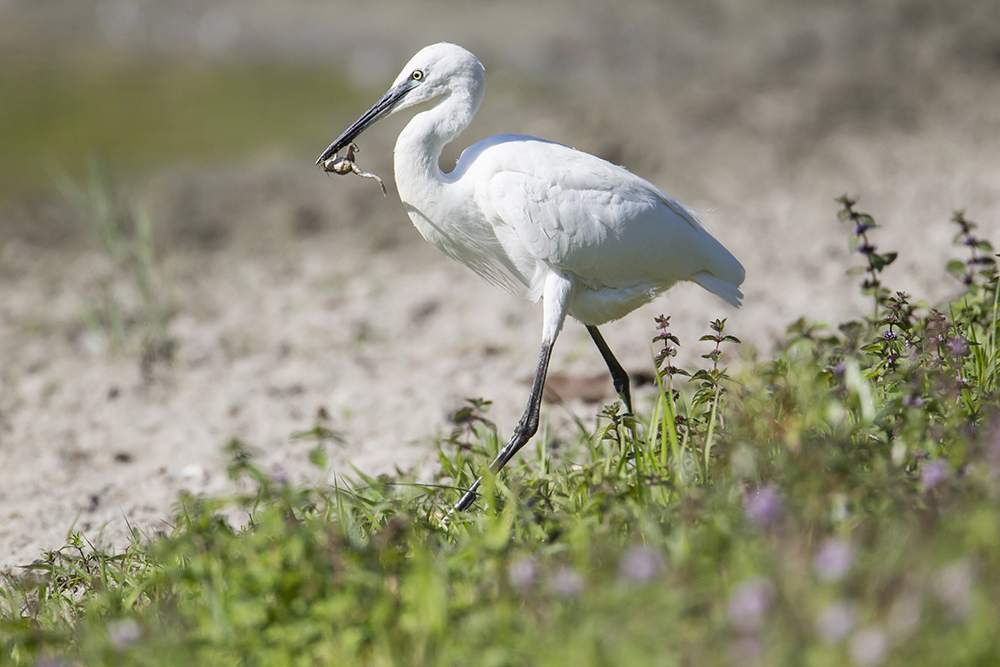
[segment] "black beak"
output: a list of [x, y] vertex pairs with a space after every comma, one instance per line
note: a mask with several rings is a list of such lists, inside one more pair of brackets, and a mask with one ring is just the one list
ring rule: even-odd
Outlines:
[[391, 89], [332, 143], [317, 160], [316, 164], [320, 165], [348, 145], [359, 135], [372, 124], [391, 113], [394, 108], [410, 89], [409, 81], [400, 86]]

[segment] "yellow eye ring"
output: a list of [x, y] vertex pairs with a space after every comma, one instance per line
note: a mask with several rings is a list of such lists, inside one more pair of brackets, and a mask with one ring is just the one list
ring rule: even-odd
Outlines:
[[411, 79], [415, 81], [419, 81], [424, 78], [424, 74], [422, 70], [416, 69], [411, 74]]

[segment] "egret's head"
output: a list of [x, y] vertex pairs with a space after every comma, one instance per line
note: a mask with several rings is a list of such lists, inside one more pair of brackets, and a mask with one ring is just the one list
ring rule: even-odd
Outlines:
[[423, 48], [407, 63], [386, 94], [356, 121], [335, 141], [327, 148], [316, 162], [321, 164], [344, 148], [373, 123], [399, 110], [448, 94], [460, 94], [472, 97], [471, 102], [477, 107], [484, 91], [484, 67], [472, 53], [456, 44], [440, 43]]

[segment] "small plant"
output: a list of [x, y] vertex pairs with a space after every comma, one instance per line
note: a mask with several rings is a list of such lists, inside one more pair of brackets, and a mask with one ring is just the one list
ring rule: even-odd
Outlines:
[[953, 260], [948, 263], [947, 270], [966, 286], [970, 286], [974, 284], [987, 284], [995, 279], [996, 267], [996, 261], [992, 255], [994, 246], [987, 240], [977, 238], [972, 232], [977, 228], [977, 224], [966, 219], [964, 211], [956, 211], [950, 220], [960, 228], [952, 242], [969, 250], [970, 256], [965, 260]]
[[879, 360], [870, 372], [883, 378], [889, 372], [896, 370], [900, 358], [911, 350], [916, 341], [912, 336], [914, 312], [914, 307], [910, 304], [908, 295], [902, 292], [896, 292], [895, 296], [888, 297], [885, 301], [885, 315], [875, 323], [876, 337], [874, 341], [862, 347], [862, 351], [874, 354]]
[[[712, 448], [719, 419], [720, 398], [724, 391], [723, 382], [729, 380], [726, 369], [718, 365], [725, 355], [721, 348], [722, 343], [740, 343], [738, 338], [724, 333], [726, 319], [714, 320], [709, 326], [713, 333], [704, 335], [698, 340], [714, 342], [714, 349], [701, 357], [711, 361], [711, 367], [698, 370], [693, 374], [673, 364], [681, 342], [669, 329], [669, 318], [661, 315], [655, 319], [658, 331], [652, 342], [662, 342], [663, 346], [654, 358], [660, 395], [654, 414], [659, 421], [651, 430], [652, 436], [660, 432], [660, 463], [666, 466], [668, 448], [683, 480], [689, 477], [684, 466], [689, 457], [688, 449], [696, 439], [701, 439], [702, 447], [699, 474], [702, 480], [708, 479]], [[674, 387], [674, 375], [689, 376], [689, 383], [697, 383], [697, 388], [688, 401], [684, 402], [684, 415], [677, 411], [682, 398], [680, 390]]]
[[[112, 350], [119, 353], [138, 351], [143, 375], [148, 377], [156, 361], [170, 362], [175, 346], [168, 332], [170, 312], [154, 247], [152, 218], [142, 207], [127, 207], [122, 204], [115, 188], [106, 162], [93, 156], [90, 163], [90, 183], [81, 186], [64, 174], [60, 179], [62, 193], [92, 229], [110, 268], [96, 278], [100, 299], [84, 313], [84, 321], [90, 330], [103, 336], [109, 343]], [[124, 299], [117, 286], [123, 279], [131, 295]]]
[[865, 277], [862, 283], [862, 293], [873, 297], [873, 318], [878, 318], [879, 308], [886, 305], [891, 292], [882, 285], [880, 276], [883, 270], [895, 261], [898, 255], [896, 252], [878, 253], [876, 247], [868, 237], [868, 232], [877, 226], [874, 219], [870, 214], [854, 210], [858, 200], [849, 198], [846, 194], [835, 200], [843, 206], [838, 215], [840, 222], [850, 222], [852, 226], [850, 241], [851, 250], [864, 255], [867, 261], [867, 266], [859, 270]]
[[674, 359], [677, 355], [680, 344], [678, 337], [669, 331], [670, 318], [662, 315], [655, 318], [658, 334], [652, 339], [653, 343], [662, 342], [663, 347], [654, 357], [657, 385], [661, 391], [654, 409], [653, 422], [650, 429], [654, 437], [658, 427], [660, 435], [660, 465], [665, 468], [668, 460], [668, 452], [672, 455], [675, 461], [679, 461], [681, 456], [680, 440], [678, 436], [678, 428], [683, 425], [684, 418], [677, 414], [677, 401], [680, 393], [674, 387], [674, 375], [691, 376], [688, 372], [674, 365]]
[[714, 343], [714, 349], [701, 357], [712, 362], [712, 368], [699, 370], [691, 376], [691, 381], [700, 383], [692, 399], [692, 410], [702, 410], [701, 419], [707, 426], [704, 436], [703, 455], [703, 478], [708, 479], [711, 452], [719, 410], [720, 397], [725, 390], [722, 385], [724, 380], [728, 380], [727, 369], [719, 367], [719, 363], [726, 354], [720, 349], [723, 342], [741, 344], [740, 339], [724, 333], [726, 319], [718, 320], [709, 323], [713, 333], [704, 335], [698, 340], [703, 341], [710, 341]]

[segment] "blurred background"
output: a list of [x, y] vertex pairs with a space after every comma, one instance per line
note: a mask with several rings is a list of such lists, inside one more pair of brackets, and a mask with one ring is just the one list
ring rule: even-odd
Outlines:
[[[120, 539], [125, 518], [150, 530], [160, 527], [180, 489], [214, 494], [227, 488], [223, 447], [232, 436], [247, 441], [274, 475], [295, 479], [317, 474], [307, 461], [318, 441], [290, 436], [322, 424], [330, 475], [350, 473], [348, 461], [372, 474], [433, 459], [433, 438], [454, 428], [448, 417], [468, 396], [493, 399], [492, 415], [506, 434], [523, 408], [540, 336], [540, 312], [532, 304], [489, 287], [426, 244], [409, 224], [392, 186], [392, 146], [409, 113], [383, 121], [360, 138], [359, 164], [390, 186], [385, 200], [371, 180], [326, 176], [312, 165], [317, 155], [382, 93], [411, 55], [426, 44], [450, 40], [475, 52], [487, 68], [487, 97], [474, 123], [443, 156], [446, 170], [466, 145], [497, 132], [534, 133], [624, 165], [705, 214], [706, 224], [748, 268], [745, 306], [738, 312], [689, 285], [607, 329], [605, 336], [629, 371], [648, 374], [654, 314], [671, 314], [686, 360], [699, 360], [698, 340], [711, 318], [730, 317], [728, 330], [745, 342], [731, 357], [763, 355], [791, 322], [802, 316], [835, 324], [868, 311], [847, 268], [860, 265], [836, 220], [835, 197], [849, 192], [883, 225], [874, 242], [901, 255], [885, 275], [886, 284], [932, 303], [959, 288], [943, 266], [958, 255], [948, 218], [960, 208], [995, 242], [1000, 220], [1000, 5], [994, 0], [741, 0], [428, 2], [407, 0], [327, 1], [0, 0], [0, 462], [0, 566], [32, 559], [42, 547], [59, 545], [70, 526]], [[602, 363], [582, 327], [568, 326], [556, 348], [546, 420], [555, 435], [579, 415], [586, 423], [613, 393]]]

